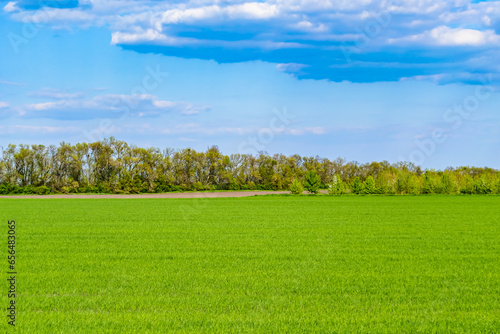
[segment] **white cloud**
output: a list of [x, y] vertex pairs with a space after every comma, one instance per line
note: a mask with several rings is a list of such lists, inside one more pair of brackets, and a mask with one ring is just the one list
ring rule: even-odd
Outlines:
[[325, 128], [323, 127], [305, 127], [307, 128], [297, 129], [286, 129], [283, 131], [285, 134], [294, 135], [303, 135], [308, 134], [321, 135], [326, 133], [327, 132]]
[[496, 35], [493, 30], [489, 30], [481, 31], [472, 29], [452, 28], [445, 26], [440, 26], [429, 31], [424, 32], [420, 34], [399, 38], [389, 40], [390, 43], [396, 44], [408, 42], [414, 43], [447, 46], [483, 46], [492, 43], [496, 44], [500, 42], [500, 36]]
[[85, 94], [82, 92], [70, 93], [54, 89], [46, 88], [45, 88], [38, 91], [32, 92], [28, 94], [28, 96], [52, 99], [78, 99], [84, 97]]
[[404, 77], [399, 80], [402, 81], [430, 81], [439, 84], [444, 84], [456, 82], [468, 82], [478, 84], [484, 84], [485, 82], [489, 82], [496, 81], [500, 80], [500, 75], [498, 74], [493, 75], [492, 73], [480, 73], [460, 72], [455, 73], [443, 73], [428, 75], [419, 75], [408, 77]]
[[23, 86], [24, 84], [16, 82], [5, 80], [0, 80], [0, 84], [8, 85], [19, 86]]
[[55, 27], [59, 28], [63, 23], [70, 23], [80, 25], [84, 27], [88, 27], [92, 25], [100, 26], [105, 22], [102, 18], [88, 12], [76, 9], [70, 9], [62, 8], [64, 9], [52, 8], [42, 8], [44, 9], [33, 11], [22, 11], [14, 13], [13, 17], [21, 22], [41, 24], [53, 23]]
[[[256, 134], [263, 129], [260, 128], [247, 126], [227, 126], [223, 127], [217, 126], [208, 126], [195, 123], [187, 123], [183, 124], [179, 124], [170, 128], [164, 128], [158, 131], [164, 134], [176, 134], [180, 135], [185, 134], [200, 134], [209, 135], [230, 134], [241, 135]], [[310, 134], [319, 135], [327, 133], [326, 129], [322, 127], [308, 127], [304, 128], [289, 128], [274, 132], [277, 135], [292, 135], [297, 136]], [[154, 128], [149, 130], [154, 131]]]
[[188, 38], [184, 38], [170, 37], [157, 31], [153, 29], [147, 29], [147, 30], [134, 33], [116, 32], [112, 34], [111, 45], [122, 44], [137, 44], [146, 42], [152, 42], [156, 45], [178, 45], [199, 44], [198, 40]]
[[439, 15], [439, 20], [449, 25], [457, 24], [461, 25], [465, 24], [470, 27], [475, 26], [483, 26], [490, 27], [494, 21], [494, 19], [500, 17], [500, 1], [496, 1], [492, 2], [482, 2], [475, 4], [472, 6], [467, 6], [465, 10], [453, 11], [446, 11]]
[[78, 132], [82, 130], [81, 128], [72, 126], [66, 127], [42, 126], [34, 126], [16, 125], [11, 126], [4, 126], [0, 127], [0, 134], [17, 134], [21, 133], [32, 134], [45, 134], [66, 133], [73, 133]]
[[129, 116], [140, 117], [153, 117], [170, 112], [177, 112], [181, 114], [196, 114], [201, 112], [210, 110], [209, 106], [197, 105], [187, 102], [177, 102], [158, 100], [155, 96], [147, 94], [135, 95], [108, 94], [96, 96], [90, 99], [82, 99], [78, 97], [73, 99], [61, 99], [51, 102], [45, 102], [29, 104], [24, 107], [25, 116], [33, 118], [76, 119], [113, 118], [120, 118]]
[[289, 72], [293, 73], [295, 72], [299, 72], [304, 68], [308, 66], [308, 65], [303, 64], [291, 63], [281, 63], [276, 65], [277, 70], [284, 72]]
[[279, 10], [277, 6], [272, 4], [266, 3], [251, 2], [227, 7], [224, 12], [226, 14], [232, 19], [267, 19], [275, 17], [279, 15]]
[[236, 134], [241, 135], [248, 133], [254, 132], [254, 129], [249, 128], [237, 127], [205, 127], [195, 123], [188, 123], [184, 124], [179, 124], [174, 127], [170, 128], [165, 128], [161, 130], [161, 133], [168, 134], [195, 134], [214, 135], [228, 133]]
[[[261, 60], [279, 64], [276, 69], [291, 72], [302, 78], [327, 79], [339, 82], [346, 81], [365, 81], [364, 77], [352, 71], [332, 71], [332, 65], [343, 65], [352, 66], [364, 55], [366, 65], [373, 54], [371, 69], [379, 69], [377, 62], [391, 63], [408, 64], [411, 60], [396, 56], [401, 49], [411, 47], [417, 57], [423, 60], [418, 64], [429, 64], [427, 68], [419, 67], [422, 75], [436, 74], [433, 67], [437, 59], [450, 64], [455, 62], [456, 52], [461, 52], [462, 58], [478, 58], [478, 54], [500, 50], [500, 39], [497, 34], [500, 14], [500, 1], [487, 1], [473, 3], [469, 0], [292, 0], [200, 0], [178, 1], [130, 0], [82, 0], [77, 8], [42, 8], [38, 10], [12, 9], [23, 6], [10, 1], [4, 8], [11, 18], [24, 22], [43, 22], [54, 28], [73, 29], [77, 27], [105, 26], [111, 30], [111, 44], [143, 53], [143, 47], [155, 46], [154, 51], [171, 55], [169, 48], [178, 48], [175, 53], [178, 57], [209, 59], [221, 62], [235, 62]], [[470, 72], [482, 70], [489, 64], [487, 71], [494, 71], [497, 57], [489, 54], [481, 69], [467, 66], [467, 61], [463, 61], [461, 71]], [[397, 75], [395, 71], [388, 71], [390, 77], [382, 80], [393, 81], [415, 73]], [[287, 64], [303, 64], [308, 66], [297, 71]], [[442, 46], [460, 47], [460, 51], [450, 49], [443, 51]]]
[[15, 5], [18, 4], [14, 1], [10, 2], [8, 2], [3, 8], [5, 12], [13, 12], [19, 10], [19, 8]]
[[326, 133], [326, 129], [323, 127], [308, 127], [310, 128], [306, 128], [305, 130], [313, 134], [319, 135], [324, 134]]
[[[176, 46], [195, 45], [218, 46], [232, 48], [285, 48], [292, 47], [289, 34], [295, 31], [303, 33], [306, 40], [344, 40], [360, 34], [370, 21], [377, 22], [383, 14], [389, 20], [391, 36], [380, 40], [392, 44], [427, 39], [432, 40], [438, 45], [459, 45], [476, 46], [491, 42], [498, 42], [491, 30], [485, 30], [480, 27], [473, 29], [465, 29], [466, 24], [491, 26], [491, 18], [500, 16], [500, 2], [487, 2], [472, 4], [466, 0], [449, 0], [445, 1], [423, 0], [376, 1], [372, 0], [286, 0], [246, 1], [193, 0], [187, 2], [94, 0], [80, 2], [86, 8], [43, 8], [39, 10], [19, 11], [13, 12], [16, 2], [10, 2], [4, 7], [4, 11], [13, 13], [14, 18], [24, 22], [50, 22], [56, 27], [71, 27], [71, 23], [85, 26], [97, 26], [108, 25], [112, 30], [112, 44], [148, 44]], [[233, 27], [230, 22], [236, 22], [241, 28], [248, 24], [255, 32], [255, 37], [237, 41], [211, 39], [207, 40], [181, 37], [171, 32], [168, 27], [179, 25]], [[463, 28], [450, 28], [441, 25], [443, 21]], [[397, 17], [401, 13], [408, 17]], [[422, 28], [427, 30], [417, 31]]]
[[6, 108], [10, 105], [6, 102], [0, 101], [0, 109], [5, 108]]
[[453, 29], [446, 26], [440, 26], [430, 31], [429, 36], [434, 40], [440, 45], [463, 45], [478, 46], [483, 45], [487, 43], [494, 43], [498, 42], [499, 38], [493, 30], [482, 31], [470, 29], [463, 29], [459, 28]]
[[33, 133], [35, 132], [40, 133], [73, 133], [82, 129], [75, 127], [64, 127], [42, 126], [24, 126], [18, 125], [13, 127], [16, 130], [24, 132]]

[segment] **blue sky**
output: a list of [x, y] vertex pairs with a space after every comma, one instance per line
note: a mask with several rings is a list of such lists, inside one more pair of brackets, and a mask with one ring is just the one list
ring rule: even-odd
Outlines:
[[57, 144], [62, 141], [74, 143], [99, 139], [110, 136], [141, 146], [205, 149], [217, 144], [224, 153], [256, 153], [261, 150], [271, 153], [318, 155], [332, 159], [339, 157], [360, 162], [406, 160], [430, 168], [465, 165], [500, 167], [500, 62], [500, 1], [455, 1], [405, 0], [394, 1], [336, 0], [217, 1], [213, 0], [172, 1], [43, 1], [0, 1], [0, 145], [27, 143]]

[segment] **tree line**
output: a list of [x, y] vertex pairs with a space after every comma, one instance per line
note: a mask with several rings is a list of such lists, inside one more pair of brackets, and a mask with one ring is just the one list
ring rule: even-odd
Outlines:
[[100, 141], [73, 145], [63, 142], [59, 146], [29, 145], [8, 145], [0, 158], [0, 194], [97, 193], [156, 193], [177, 191], [230, 190], [289, 190], [293, 193], [300, 193], [305, 189], [312, 193], [324, 188], [331, 194], [500, 194], [500, 171], [492, 168], [463, 167], [451, 168], [442, 171], [427, 170], [408, 162], [390, 163], [386, 161], [361, 164], [339, 158], [331, 160], [317, 156], [311, 157], [297, 155], [269, 154], [261, 151], [258, 155], [235, 154], [223, 155], [217, 146], [213, 146], [202, 152], [187, 148], [181, 150], [137, 147], [111, 137]]

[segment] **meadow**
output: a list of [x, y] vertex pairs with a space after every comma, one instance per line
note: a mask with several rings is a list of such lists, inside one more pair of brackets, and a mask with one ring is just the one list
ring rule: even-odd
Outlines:
[[[14, 218], [17, 222], [18, 312], [16, 331], [20, 333], [494, 333], [500, 330], [500, 196], [304, 196], [272, 195], [240, 198], [186, 199], [0, 199], [0, 215], [4, 221]], [[7, 305], [7, 283], [4, 279], [0, 301], [3, 309]], [[6, 273], [7, 259], [0, 267]], [[8, 328], [5, 318], [1, 328]]]

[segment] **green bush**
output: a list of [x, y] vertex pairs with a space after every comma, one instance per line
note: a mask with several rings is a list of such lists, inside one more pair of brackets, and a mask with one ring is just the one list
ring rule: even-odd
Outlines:
[[197, 191], [201, 191], [205, 190], [205, 186], [199, 181], [198, 181], [193, 184], [193, 190]]
[[38, 195], [44, 195], [49, 194], [51, 193], [51, 189], [48, 187], [44, 186], [41, 186], [34, 188], [34, 193]]
[[28, 185], [24, 187], [23, 188], [23, 193], [26, 194], [34, 194], [34, 189], [35, 189], [32, 185]]
[[229, 187], [230, 190], [236, 190], [234, 191], [240, 190], [240, 186], [236, 180], [234, 179], [232, 179]]

